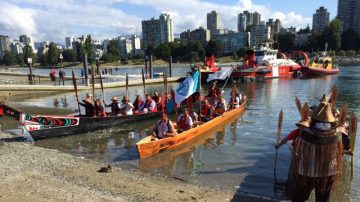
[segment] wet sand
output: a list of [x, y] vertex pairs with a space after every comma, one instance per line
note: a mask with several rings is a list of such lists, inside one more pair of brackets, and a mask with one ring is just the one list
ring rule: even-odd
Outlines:
[[[56, 150], [40, 148], [27, 143], [13, 142], [6, 142], [0, 141], [0, 200], [3, 201], [231, 201], [233, 193], [225, 191], [201, 187], [184, 182], [180, 180], [165, 178], [134, 170], [117, 167], [113, 166], [112, 173], [98, 173], [97, 170], [101, 167], [106, 165], [96, 161], [62, 153]], [[2, 133], [0, 139], [12, 137], [12, 136]]]

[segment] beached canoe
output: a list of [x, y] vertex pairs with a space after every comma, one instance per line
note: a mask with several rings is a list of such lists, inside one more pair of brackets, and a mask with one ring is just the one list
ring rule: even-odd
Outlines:
[[181, 133], [173, 137], [169, 137], [161, 139], [153, 140], [151, 136], [148, 136], [136, 143], [137, 148], [138, 152], [140, 158], [144, 158], [149, 157], [158, 153], [163, 150], [175, 148], [176, 147], [186, 143], [191, 140], [216, 127], [223, 124], [226, 121], [237, 115], [241, 115], [245, 111], [246, 105], [246, 100], [244, 100], [240, 107], [224, 113], [224, 114], [213, 119], [189, 130]]

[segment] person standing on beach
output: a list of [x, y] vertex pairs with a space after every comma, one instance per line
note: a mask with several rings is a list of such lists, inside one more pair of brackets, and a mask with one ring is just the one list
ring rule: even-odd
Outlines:
[[59, 71], [59, 87], [61, 84], [61, 80], [62, 82], [62, 83], [64, 86], [64, 82], [65, 72], [63, 68], [63, 66]]
[[54, 68], [51, 68], [50, 73], [49, 75], [54, 86], [56, 86], [56, 72]]

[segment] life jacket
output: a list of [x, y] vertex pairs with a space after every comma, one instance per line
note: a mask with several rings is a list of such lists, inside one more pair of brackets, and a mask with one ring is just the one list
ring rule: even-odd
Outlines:
[[139, 110], [142, 106], [143, 105], [143, 101], [141, 100], [136, 100], [134, 103], [134, 111], [135, 111]]
[[[146, 101], [146, 105], [145, 106], [146, 108], [150, 108], [152, 102], [154, 102], [156, 102], [152, 99], [149, 100], [148, 98]], [[157, 112], [158, 111], [157, 108], [156, 103], [155, 103], [154, 108], [154, 109], [149, 112]]]
[[162, 122], [160, 119], [157, 123], [156, 128], [155, 126], [155, 131], [153, 132], [155, 132], [158, 139], [164, 138], [162, 134], [161, 134], [158, 132], [164, 130], [164, 133], [168, 133], [170, 130], [170, 121], [168, 120], [164, 126], [164, 128], [162, 128], [163, 124], [162, 126]]
[[203, 105], [201, 111], [201, 115], [206, 116], [210, 115], [210, 110], [211, 106], [209, 105]]
[[185, 129], [189, 127], [187, 124], [187, 122], [188, 118], [192, 118], [190, 117], [185, 117], [182, 113], [181, 116], [180, 114], [181, 118], [178, 124], [180, 124], [177, 126], [181, 129]]

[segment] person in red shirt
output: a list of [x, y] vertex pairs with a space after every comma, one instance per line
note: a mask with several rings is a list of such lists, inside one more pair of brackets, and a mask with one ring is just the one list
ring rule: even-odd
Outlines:
[[54, 86], [56, 86], [56, 72], [54, 68], [51, 68], [50, 73], [49, 75]]
[[291, 140], [292, 141], [292, 145], [293, 147], [297, 139], [301, 132], [304, 128], [308, 128], [310, 125], [310, 121], [309, 119], [307, 120], [303, 120], [297, 123], [296, 124], [296, 125], [298, 128], [290, 132], [286, 137], [281, 140], [279, 144], [275, 145], [276, 150], [286, 143]]
[[206, 122], [210, 120], [211, 118], [211, 109], [212, 111], [211, 107], [212, 108], [207, 99], [205, 99], [203, 104], [201, 108], [200, 120], [204, 122]]

